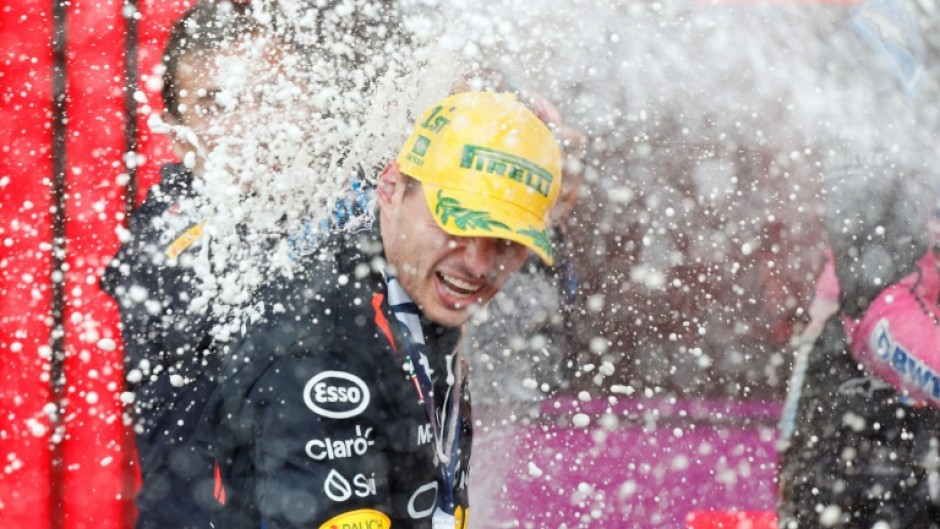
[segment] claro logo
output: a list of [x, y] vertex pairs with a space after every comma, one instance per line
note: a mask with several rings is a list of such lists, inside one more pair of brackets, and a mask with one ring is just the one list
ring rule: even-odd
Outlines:
[[324, 371], [311, 378], [306, 385], [304, 391], [304, 402], [314, 412], [324, 417], [335, 419], [351, 418], [360, 414], [368, 406], [370, 399], [369, 389], [361, 379], [349, 373], [338, 371]]
[[327, 438], [321, 440], [317, 439], [312, 440], [307, 443], [305, 450], [308, 456], [315, 460], [321, 461], [326, 459], [333, 460], [365, 455], [370, 447], [376, 443], [371, 438], [372, 428], [367, 428], [364, 433], [359, 425], [356, 425], [356, 436], [352, 439], [338, 440]]

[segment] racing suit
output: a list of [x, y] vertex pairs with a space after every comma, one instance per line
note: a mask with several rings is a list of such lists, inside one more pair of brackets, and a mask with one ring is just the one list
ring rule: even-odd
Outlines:
[[859, 321], [846, 324], [850, 330], [852, 350], [858, 360], [883, 380], [934, 407], [940, 407], [940, 309], [940, 274], [934, 252], [930, 249], [918, 262], [914, 271], [900, 281], [884, 289], [874, 301]]
[[472, 436], [469, 393], [450, 400], [456, 364], [463, 361], [454, 352], [461, 334], [458, 328], [445, 328], [422, 319], [421, 326], [433, 389], [428, 399], [439, 418], [445, 409], [459, 411], [451, 463], [450, 482], [438, 462], [440, 440], [410, 375], [405, 369], [410, 337], [391, 310], [381, 240], [376, 229], [357, 234], [332, 234], [316, 252], [306, 256], [294, 278], [269, 285], [261, 294], [254, 321], [246, 324], [242, 338], [225, 357], [220, 383], [201, 424], [200, 443], [218, 459], [216, 497], [221, 507], [213, 516], [214, 526], [232, 529], [314, 529], [319, 527], [430, 528], [441, 499], [453, 495], [448, 506], [459, 527], [465, 526], [468, 514], [467, 474]]
[[[889, 341], [929, 357], [937, 354], [929, 344], [936, 343], [937, 325], [929, 319], [940, 312], [937, 306], [940, 284], [932, 252], [924, 252], [925, 225], [917, 220], [923, 208], [915, 194], [885, 193], [875, 212], [847, 207], [834, 192], [830, 197], [829, 209], [840, 214], [829, 220], [837, 227], [852, 225], [859, 233], [829, 228], [833, 256], [822, 275], [814, 305], [824, 306], [815, 316], [825, 320], [821, 333], [812, 330], [798, 354], [781, 423], [778, 522], [780, 529], [831, 527], [835, 528], [936, 529], [940, 526], [940, 482], [938, 450], [940, 412], [906, 396], [897, 377], [892, 378], [881, 353], [887, 349], [883, 325], [890, 324]], [[839, 183], [856, 181], [858, 167], [847, 167], [845, 173], [833, 173]], [[879, 263], [887, 278], [884, 285], [868, 280], [874, 267], [868, 263]], [[876, 237], [882, 225], [896, 231], [893, 237]], [[850, 224], [840, 221], [847, 212], [858, 212]], [[873, 255], [891, 256], [891, 260], [869, 258]], [[885, 171], [886, 182], [892, 173]]]
[[886, 382], [864, 370], [850, 354], [841, 316], [835, 315], [830, 318], [809, 354], [804, 375], [796, 378], [790, 392], [798, 391], [792, 423], [784, 426], [785, 449], [781, 452], [778, 513], [780, 529], [829, 527], [838, 528], [871, 528], [881, 520], [890, 529], [940, 528], [940, 509], [937, 502], [937, 426], [940, 413], [930, 408], [913, 406]]
[[214, 322], [209, 314], [190, 310], [190, 301], [196, 293], [192, 260], [202, 245], [201, 222], [195, 215], [193, 175], [180, 164], [168, 164], [161, 168], [161, 182], [150, 190], [145, 200], [129, 219], [129, 236], [103, 274], [100, 287], [118, 302], [125, 350], [127, 389], [135, 394], [134, 410], [136, 438], [142, 481], [136, 500], [138, 510], [137, 529], [206, 527], [212, 505], [212, 460], [195, 451], [189, 443], [208, 396], [214, 388], [219, 355], [209, 354], [212, 344], [210, 332]]

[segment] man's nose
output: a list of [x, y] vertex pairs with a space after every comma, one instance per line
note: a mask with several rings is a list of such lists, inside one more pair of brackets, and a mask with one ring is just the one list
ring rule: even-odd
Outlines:
[[499, 255], [499, 246], [502, 241], [497, 239], [482, 237], [472, 237], [468, 238], [466, 250], [466, 263], [469, 269], [468, 271], [474, 275], [479, 277], [483, 277], [492, 273], [496, 265]]

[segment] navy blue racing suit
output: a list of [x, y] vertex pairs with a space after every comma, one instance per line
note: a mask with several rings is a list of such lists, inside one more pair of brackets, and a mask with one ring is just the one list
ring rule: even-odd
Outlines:
[[[467, 475], [472, 435], [469, 393], [450, 403], [460, 407], [459, 432], [452, 486], [448, 487], [436, 459], [436, 434], [404, 366], [408, 339], [389, 307], [383, 249], [377, 229], [358, 234], [333, 234], [318, 251], [304, 257], [301, 269], [293, 279], [273, 282], [261, 293], [255, 320], [246, 324], [243, 337], [226, 355], [218, 388], [211, 398], [199, 432], [200, 443], [216, 457], [221, 471], [215, 494], [222, 507], [213, 517], [214, 526], [230, 529], [314, 529], [321, 527], [430, 528], [437, 500], [452, 492], [458, 527], [465, 525], [468, 513]], [[447, 356], [456, 350], [460, 329], [443, 327], [421, 319], [438, 415], [449, 396]]]

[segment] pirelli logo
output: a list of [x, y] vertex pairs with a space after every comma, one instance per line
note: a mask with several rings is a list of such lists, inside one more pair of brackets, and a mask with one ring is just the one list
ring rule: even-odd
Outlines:
[[505, 177], [521, 183], [537, 192], [543, 196], [547, 197], [554, 177], [545, 169], [523, 157], [493, 149], [468, 144], [464, 146], [461, 158], [460, 167]]

